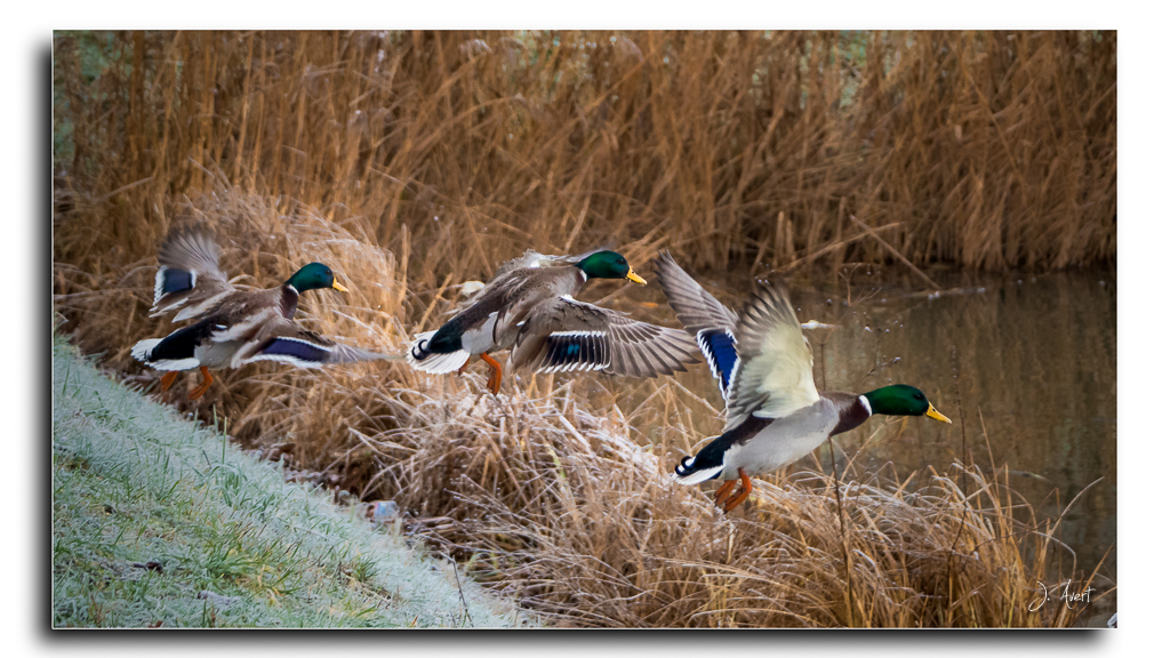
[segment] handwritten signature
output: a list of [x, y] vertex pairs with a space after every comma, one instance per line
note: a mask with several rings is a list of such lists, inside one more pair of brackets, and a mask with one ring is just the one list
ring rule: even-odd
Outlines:
[[1027, 609], [1030, 613], [1038, 610], [1048, 602], [1054, 599], [1064, 602], [1065, 607], [1071, 610], [1074, 604], [1091, 604], [1091, 594], [1095, 588], [1086, 585], [1083, 590], [1074, 590], [1071, 585], [1071, 580], [1065, 580], [1062, 587], [1059, 583], [1050, 587], [1039, 581], [1038, 597], [1029, 604]]

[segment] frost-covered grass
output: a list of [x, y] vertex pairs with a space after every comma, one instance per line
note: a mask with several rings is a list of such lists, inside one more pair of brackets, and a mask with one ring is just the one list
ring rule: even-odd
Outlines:
[[53, 627], [510, 627], [526, 623], [514, 607], [493, 599], [452, 565], [409, 548], [399, 534], [374, 529], [355, 509], [338, 508], [325, 493], [304, 484], [286, 483], [279, 466], [244, 454], [222, 434], [179, 417], [175, 412], [107, 379], [59, 337], [53, 346], [53, 486]]

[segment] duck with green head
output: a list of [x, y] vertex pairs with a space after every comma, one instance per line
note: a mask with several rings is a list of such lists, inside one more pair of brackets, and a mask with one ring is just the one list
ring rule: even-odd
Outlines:
[[[644, 378], [676, 372], [699, 356], [687, 332], [635, 320], [626, 314], [577, 300], [574, 296], [592, 279], [622, 279], [645, 285], [645, 280], [633, 272], [624, 256], [614, 251], [600, 250], [577, 256], [548, 256], [531, 251], [501, 266], [494, 277], [440, 328], [417, 335], [406, 359], [415, 369], [434, 374], [462, 371], [477, 357], [493, 369], [487, 385], [493, 393], [498, 393], [503, 376], [519, 368], [530, 368], [537, 372], [563, 372], [596, 371]], [[500, 350], [511, 350], [505, 367], [488, 354]]]
[[[716, 494], [715, 503], [728, 512], [744, 501], [751, 490], [751, 476], [781, 468], [806, 455], [831, 436], [853, 429], [875, 414], [928, 417], [948, 424], [952, 421], [936, 410], [920, 389], [906, 385], [891, 385], [860, 394], [836, 392], [820, 393], [815, 388], [812, 370], [812, 355], [793, 308], [782, 287], [762, 284], [738, 315], [714, 298], [680, 267], [667, 252], [660, 253], [654, 265], [672, 309], [697, 342], [725, 398], [726, 419], [722, 433], [712, 438], [696, 455], [684, 457], [673, 473], [681, 484], [693, 484], [714, 479], [725, 480]], [[741, 483], [740, 491], [731, 494], [737, 480]]]
[[180, 371], [199, 368], [203, 377], [201, 384], [189, 395], [190, 399], [198, 399], [208, 390], [214, 379], [208, 369], [234, 368], [257, 361], [277, 361], [307, 368], [316, 368], [324, 364], [390, 358], [385, 355], [339, 344], [298, 326], [293, 320], [300, 295], [310, 290], [329, 289], [347, 292], [327, 265], [315, 262], [303, 266], [280, 286], [263, 290], [243, 290], [230, 284], [219, 267], [220, 250], [210, 231], [203, 226], [173, 231], [162, 244], [159, 255], [160, 269], [156, 272], [152, 317], [174, 312], [173, 322], [191, 322], [164, 337], [141, 340], [131, 348], [132, 356], [155, 369], [167, 371], [162, 380], [162, 391], [168, 390]]

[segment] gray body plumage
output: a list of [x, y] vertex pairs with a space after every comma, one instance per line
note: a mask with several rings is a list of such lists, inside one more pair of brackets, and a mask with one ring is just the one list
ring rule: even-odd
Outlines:
[[[733, 443], [723, 454], [723, 470], [716, 478], [726, 480], [737, 479], [739, 467], [748, 475], [755, 475], [779, 469], [800, 459], [820, 446], [829, 436], [851, 429], [865, 420], [869, 415], [864, 406], [858, 403], [858, 396], [847, 393], [825, 393], [819, 400], [784, 417], [781, 421], [768, 423], [758, 432], [742, 441]], [[850, 422], [842, 424], [848, 418]]]

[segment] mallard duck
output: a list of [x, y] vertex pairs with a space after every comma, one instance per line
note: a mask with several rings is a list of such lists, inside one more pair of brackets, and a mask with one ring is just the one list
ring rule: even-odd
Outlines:
[[[440, 328], [417, 335], [406, 360], [417, 370], [437, 374], [464, 370], [476, 356], [493, 369], [487, 385], [494, 395], [499, 391], [503, 375], [528, 366], [539, 372], [570, 372], [590, 370], [644, 378], [673, 373], [698, 360], [696, 347], [687, 332], [635, 320], [623, 313], [574, 299], [590, 278], [625, 279], [645, 286], [646, 281], [632, 271], [626, 259], [616, 251], [600, 250], [574, 257], [551, 256], [530, 252], [499, 267], [495, 276]], [[505, 369], [488, 353], [499, 350], [511, 350]]]
[[[686, 456], [674, 470], [675, 480], [686, 485], [714, 479], [725, 480], [714, 500], [727, 513], [744, 501], [751, 490], [750, 476], [784, 467], [809, 453], [829, 437], [857, 427], [874, 414], [924, 416], [946, 423], [952, 422], [933, 407], [921, 390], [901, 383], [858, 394], [837, 392], [819, 393], [815, 387], [812, 369], [812, 353], [784, 288], [766, 283], [759, 286], [738, 316], [708, 293], [664, 251], [655, 260], [656, 271], [669, 303], [686, 329], [694, 336], [725, 399], [726, 418], [722, 434], [715, 436], [694, 456]], [[739, 491], [731, 495], [737, 479], [742, 484]]]
[[230, 284], [219, 267], [220, 250], [208, 229], [196, 227], [176, 231], [169, 235], [160, 248], [151, 317], [174, 312], [173, 322], [193, 321], [164, 337], [141, 340], [131, 348], [131, 356], [155, 369], [167, 371], [162, 380], [162, 391], [168, 390], [180, 371], [199, 368], [203, 377], [201, 384], [189, 395], [192, 400], [200, 398], [214, 381], [209, 369], [236, 368], [251, 362], [268, 360], [289, 363], [299, 367], [314, 368], [324, 364], [390, 358], [385, 355], [339, 344], [298, 326], [293, 320], [300, 294], [309, 290], [330, 288], [347, 293], [328, 266], [315, 262], [305, 265], [280, 286], [263, 290], [242, 290]]

